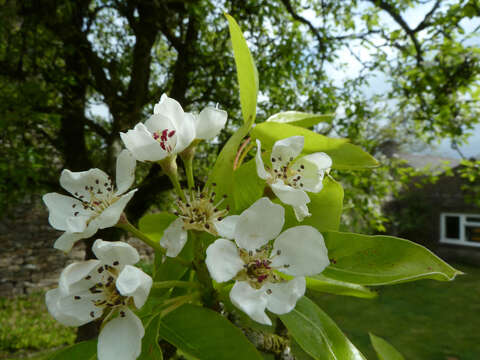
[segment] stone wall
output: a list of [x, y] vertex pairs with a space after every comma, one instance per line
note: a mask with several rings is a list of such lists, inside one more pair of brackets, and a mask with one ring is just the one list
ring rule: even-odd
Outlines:
[[[48, 222], [48, 214], [39, 197], [30, 199], [26, 200], [7, 215], [0, 218], [0, 297], [9, 297], [43, 290], [56, 286], [60, 272], [69, 263], [83, 259], [85, 255], [85, 248], [83, 242], [79, 242], [67, 256], [61, 251], [53, 248], [54, 241], [62, 233], [51, 228]], [[144, 246], [141, 242], [135, 239], [127, 240], [139, 250], [142, 258], [147, 259], [151, 257], [151, 251]]]

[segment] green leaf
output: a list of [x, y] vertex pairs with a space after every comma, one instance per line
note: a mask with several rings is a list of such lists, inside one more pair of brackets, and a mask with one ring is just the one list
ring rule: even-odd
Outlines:
[[233, 198], [235, 183], [232, 179], [234, 161], [240, 144], [243, 138], [247, 135], [250, 130], [251, 125], [245, 124], [232, 135], [223, 148], [218, 157], [208, 179], [207, 186], [211, 186], [213, 182], [216, 183], [215, 191], [217, 195], [216, 194], [218, 200], [224, 195], [228, 196], [226, 201], [233, 209], [235, 206], [235, 201]]
[[359, 169], [377, 167], [378, 163], [374, 158], [359, 147], [350, 143], [348, 139], [334, 138], [330, 138], [301, 127], [283, 123], [267, 122], [259, 123], [252, 131], [250, 136], [254, 139], [260, 139], [263, 148], [270, 150], [276, 141], [293, 136], [304, 136], [304, 144], [303, 153], [326, 152], [332, 159], [333, 163], [332, 167], [335, 169]]
[[63, 360], [67, 359], [72, 360], [94, 360], [98, 357], [96, 355], [97, 347], [97, 339], [93, 339], [95, 340], [91, 340], [78, 343], [75, 344], [62, 349], [54, 353], [47, 358], [49, 360]]
[[142, 341], [142, 351], [140, 356], [137, 360], [162, 360], [163, 358], [162, 352], [160, 347], [158, 343], [159, 333], [159, 328], [161, 320], [159, 315], [154, 317], [153, 317], [145, 327], [145, 335]]
[[360, 360], [365, 358], [360, 352], [348, 339], [328, 315], [321, 310], [317, 305], [307, 298], [303, 297], [298, 301], [294, 310], [286, 314], [279, 316], [295, 340], [309, 355], [318, 360]]
[[229, 28], [237, 71], [237, 76], [240, 92], [240, 100], [244, 122], [250, 126], [255, 122], [256, 111], [258, 88], [258, 75], [256, 67], [245, 39], [240, 28], [234, 18], [227, 14], [225, 15], [229, 23]]
[[162, 320], [159, 331], [161, 337], [184, 352], [201, 360], [226, 360], [230, 359], [235, 360], [260, 360], [262, 358], [255, 348], [253, 344], [249, 342], [241, 330], [233, 325], [230, 321], [216, 312], [202, 307], [191, 305], [184, 305], [177, 310], [166, 315]]
[[332, 264], [324, 270], [323, 275], [336, 280], [349, 282], [362, 285], [385, 285], [413, 281], [421, 279], [432, 279], [442, 281], [452, 280], [461, 272], [456, 270], [435, 255], [431, 251], [420, 245], [410, 241], [390, 236], [370, 236], [351, 233], [331, 232], [323, 232]]
[[310, 225], [316, 228], [320, 231], [334, 230], [335, 231], [339, 229], [341, 215], [343, 207], [343, 201], [344, 193], [341, 185], [330, 177], [326, 177], [323, 182], [323, 189], [318, 193], [308, 193], [311, 202], [307, 205], [312, 216], [307, 217], [301, 222], [297, 221], [291, 206], [285, 206], [286, 210], [285, 223], [285, 228], [302, 225]]
[[177, 217], [173, 214], [168, 212], [159, 212], [161, 213], [147, 214], [140, 218], [139, 223], [139, 229], [145, 234], [152, 239], [159, 242], [162, 237], [165, 230]]
[[307, 288], [313, 291], [317, 291], [339, 295], [350, 296], [361, 298], [371, 299], [377, 297], [378, 293], [368, 288], [361, 285], [330, 279], [320, 274], [311, 277], [307, 277], [306, 280]]
[[405, 358], [391, 345], [382, 338], [378, 337], [371, 333], [369, 333], [370, 339], [373, 346], [378, 356], [379, 360], [405, 360]]
[[235, 212], [239, 213], [251, 205], [264, 194], [265, 181], [259, 178], [257, 174], [255, 158], [243, 164], [236, 170], [235, 170], [233, 175], [234, 181], [234, 195]]
[[327, 123], [331, 123], [335, 116], [334, 114], [313, 114], [295, 111], [287, 111], [275, 114], [269, 117], [265, 122], [287, 123], [291, 125], [307, 128], [312, 127], [317, 124], [321, 122]]

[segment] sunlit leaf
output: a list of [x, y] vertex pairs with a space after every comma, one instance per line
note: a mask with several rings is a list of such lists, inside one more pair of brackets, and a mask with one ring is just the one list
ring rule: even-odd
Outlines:
[[323, 275], [333, 279], [364, 285], [385, 285], [413, 281], [421, 279], [432, 279], [442, 281], [452, 280], [461, 272], [456, 270], [424, 247], [411, 241], [389, 236], [370, 236], [351, 233], [331, 232], [323, 232], [328, 250], [329, 257], [332, 261], [331, 265], [324, 270]]

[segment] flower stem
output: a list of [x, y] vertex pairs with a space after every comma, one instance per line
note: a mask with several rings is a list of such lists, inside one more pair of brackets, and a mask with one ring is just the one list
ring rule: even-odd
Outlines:
[[164, 305], [168, 305], [172, 303], [174, 303], [161, 311], [160, 316], [160, 317], [164, 317], [165, 316], [169, 313], [175, 310], [182, 305], [191, 301], [193, 301], [199, 298], [200, 296], [199, 292], [194, 292], [194, 293], [183, 296], [181, 296], [164, 301]]
[[152, 286], [156, 289], [167, 288], [177, 287], [188, 288], [200, 288], [201, 286], [198, 282], [188, 281], [182, 281], [170, 280], [172, 281], [168, 281], [154, 282]]
[[164, 172], [169, 178], [178, 196], [184, 201], [186, 201], [185, 195], [181, 187], [179, 180], [176, 161], [176, 156], [170, 156], [158, 162]]
[[185, 170], [187, 177], [188, 187], [189, 189], [193, 189], [195, 188], [195, 184], [193, 172], [193, 157], [188, 157], [190, 158], [183, 159]]

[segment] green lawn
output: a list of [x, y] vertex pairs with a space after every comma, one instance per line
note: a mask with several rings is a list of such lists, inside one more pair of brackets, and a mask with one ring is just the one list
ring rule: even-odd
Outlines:
[[[354, 298], [314, 293], [309, 294], [337, 323], [354, 343], [371, 360], [376, 359], [368, 337], [369, 331], [385, 339], [402, 352], [407, 360], [480, 360], [480, 268], [456, 266], [467, 274], [451, 282], [440, 282], [425, 280], [417, 282], [379, 288], [379, 298], [372, 300], [365, 300]], [[75, 334], [74, 329], [61, 326], [47, 313], [42, 293], [14, 299], [0, 299], [0, 359], [21, 358], [24, 354], [61, 346], [73, 342]]]
[[44, 295], [40, 293], [36, 293], [28, 296], [24, 296], [13, 299], [0, 298], [0, 359], [9, 359], [23, 356], [30, 353], [53, 348], [73, 343], [75, 336], [75, 329], [64, 327], [53, 319], [47, 311], [44, 301]]
[[440, 282], [428, 280], [378, 288], [379, 298], [372, 300], [366, 300], [329, 295], [311, 293], [309, 296], [319, 304], [337, 323], [350, 339], [364, 354], [369, 359], [376, 359], [368, 337], [369, 331], [387, 340], [401, 352], [407, 360], [480, 360], [480, 269], [458, 265], [458, 269], [467, 273], [450, 282]]

